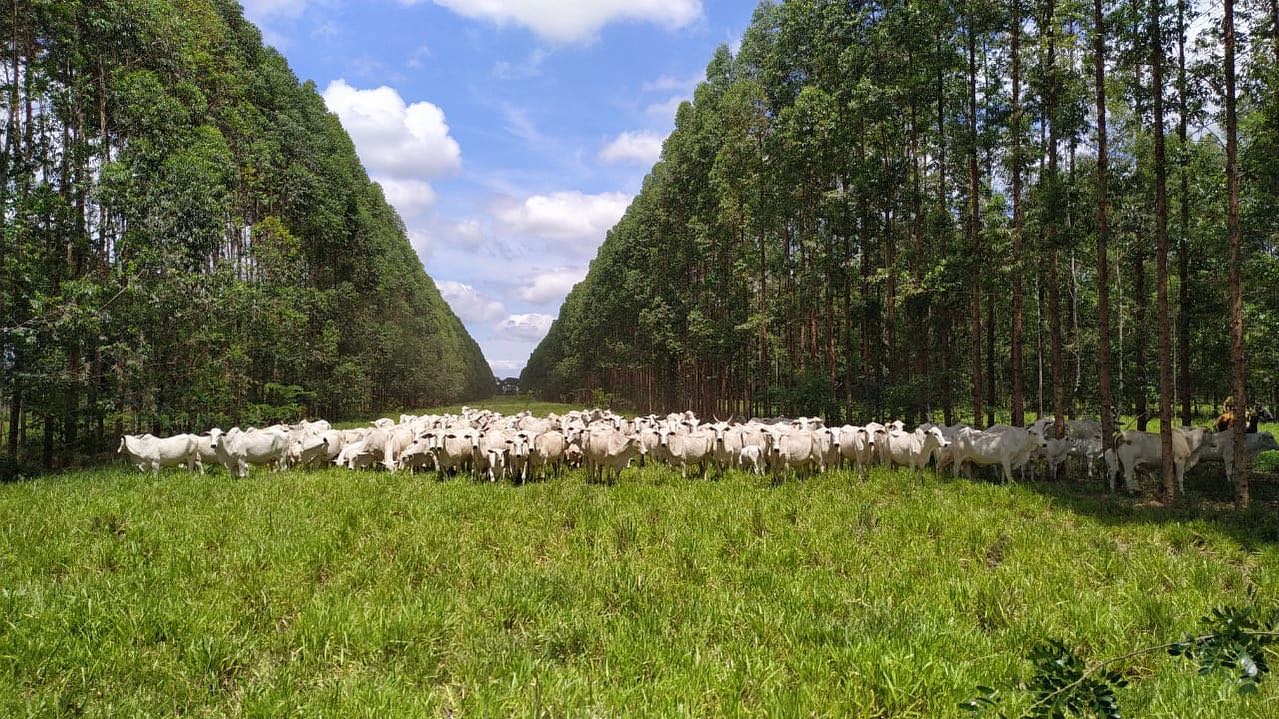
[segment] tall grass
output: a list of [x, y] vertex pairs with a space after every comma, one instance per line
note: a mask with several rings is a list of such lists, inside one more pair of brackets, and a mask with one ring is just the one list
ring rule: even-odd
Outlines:
[[[245, 481], [171, 471], [153, 477], [115, 468], [87, 471], [0, 487], [0, 715], [395, 716], [955, 716], [974, 688], [1023, 670], [1027, 646], [1043, 637], [1060, 638], [1098, 657], [1181, 636], [1213, 605], [1279, 597], [1279, 523], [1271, 506], [1243, 514], [1184, 504], [1166, 508], [1090, 494], [1072, 484], [1003, 486], [875, 471], [866, 483], [843, 471], [774, 487], [767, 480], [733, 473], [721, 481], [683, 481], [664, 467], [627, 471], [615, 487], [584, 484], [578, 475], [519, 487], [368, 472], [255, 473]], [[1183, 661], [1145, 656], [1122, 668], [1137, 681], [1122, 699], [1138, 717], [1275, 717], [1279, 682], [1251, 698], [1235, 697], [1227, 677], [1197, 677]]]

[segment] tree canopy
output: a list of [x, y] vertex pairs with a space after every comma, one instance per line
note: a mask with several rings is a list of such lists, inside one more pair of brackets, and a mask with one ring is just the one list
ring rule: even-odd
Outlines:
[[364, 171], [350, 139], [310, 82], [300, 84], [281, 55], [266, 46], [235, 0], [13, 0], [0, 16], [5, 51], [0, 87], [3, 158], [0, 162], [0, 403], [7, 408], [6, 452], [35, 454], [24, 446], [39, 437], [45, 458], [104, 447], [112, 430], [144, 429], [158, 432], [289, 420], [304, 415], [333, 417], [488, 396], [496, 384], [479, 348], [443, 300], [407, 239], [402, 221]]

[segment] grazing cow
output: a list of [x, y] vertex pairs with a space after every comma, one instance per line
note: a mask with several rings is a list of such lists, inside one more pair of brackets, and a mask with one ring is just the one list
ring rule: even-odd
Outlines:
[[480, 470], [486, 470], [491, 483], [505, 478], [510, 462], [510, 456], [515, 444], [514, 434], [509, 433], [504, 430], [490, 430], [479, 437], [479, 454]]
[[292, 439], [288, 445], [284, 459], [287, 466], [307, 466], [322, 457], [326, 457], [328, 448], [328, 438], [326, 433], [311, 434], [307, 433], [298, 438]]
[[237, 427], [225, 433], [216, 428], [210, 431], [212, 446], [229, 466], [235, 464], [237, 478], [244, 478], [248, 476], [250, 465], [275, 464], [278, 468], [283, 459], [289, 443], [289, 432], [274, 428], [241, 430]]
[[638, 432], [638, 437], [643, 449], [640, 458], [641, 467], [645, 462], [647, 457], [652, 457], [655, 462], [670, 463], [670, 456], [666, 451], [662, 439], [662, 430], [655, 428], [643, 428]]
[[196, 470], [199, 463], [198, 438], [190, 434], [181, 434], [166, 438], [158, 438], [148, 434], [142, 435], [123, 435], [117, 453], [127, 453], [131, 461], [141, 472], [150, 469], [155, 473], [162, 467], [184, 466], [190, 470]]
[[890, 432], [887, 439], [889, 459], [896, 465], [909, 467], [913, 472], [918, 473], [929, 464], [936, 451], [950, 445], [950, 441], [945, 438], [939, 428], [933, 427], [928, 429], [918, 428], [912, 433], [901, 431]]
[[739, 452], [738, 464], [744, 469], [746, 469], [757, 475], [762, 475], [764, 471], [764, 451], [761, 447], [754, 445], [745, 445]]
[[534, 436], [529, 459], [532, 476], [545, 478], [548, 469], [556, 475], [561, 471], [568, 443], [565, 437], [560, 431], [552, 430]]
[[[1204, 444], [1216, 444], [1222, 459], [1228, 482], [1233, 482], [1233, 465], [1234, 447], [1231, 430], [1216, 433], [1214, 438]], [[1255, 458], [1260, 452], [1267, 451], [1279, 450], [1279, 444], [1270, 432], [1245, 434], [1245, 443], [1248, 459]]]
[[475, 458], [479, 451], [479, 434], [472, 428], [453, 428], [445, 431], [438, 454], [440, 472], [471, 470], [475, 465]]
[[[1123, 471], [1126, 489], [1130, 494], [1136, 492], [1135, 472], [1138, 468], [1159, 466], [1162, 462], [1162, 453], [1160, 435], [1156, 433], [1127, 430], [1120, 434], [1115, 451], [1118, 462]], [[1184, 492], [1184, 473], [1197, 464], [1199, 451], [1204, 443], [1207, 432], [1204, 428], [1186, 429], [1173, 427], [1172, 444], [1174, 468], [1178, 491]], [[1114, 490], [1115, 479], [1113, 474], [1109, 479], [1110, 490]]]
[[1042, 445], [1042, 441], [1036, 442], [1032, 433], [1025, 429], [1003, 425], [997, 425], [985, 431], [964, 427], [956, 433], [952, 448], [953, 474], [958, 478], [961, 467], [967, 462], [979, 466], [998, 466], [1002, 468], [1005, 481], [1013, 481], [1012, 470], [1021, 468], [1029, 459], [1037, 444]]
[[713, 433], [714, 437], [712, 449], [712, 458], [718, 470], [722, 473], [726, 470], [736, 465], [744, 444], [744, 435], [740, 428], [723, 422], [704, 427]]
[[873, 448], [869, 431], [864, 427], [845, 425], [838, 430], [839, 452], [841, 459], [854, 464], [864, 477], [869, 471], [869, 467], [873, 459]]
[[627, 435], [614, 429], [602, 428], [588, 433], [583, 444], [583, 448], [590, 481], [606, 481], [611, 484], [619, 478], [621, 470], [627, 466], [632, 458], [639, 456], [642, 447], [638, 439], [632, 435]]
[[422, 436], [416, 438], [402, 451], [397, 459], [397, 467], [401, 469], [408, 469], [412, 475], [419, 467], [435, 467], [437, 463], [435, 454], [433, 437]]
[[769, 431], [772, 435], [769, 462], [775, 475], [783, 471], [805, 472], [815, 470], [821, 465], [821, 447], [815, 434], [811, 430], [774, 428]]
[[707, 461], [711, 459], [715, 440], [715, 433], [703, 430], [692, 431], [683, 435], [672, 430], [667, 430], [662, 437], [662, 447], [669, 456], [672, 465], [678, 465], [681, 469], [681, 476], [687, 478], [687, 468], [692, 465], [697, 465], [703, 477], [705, 476]]

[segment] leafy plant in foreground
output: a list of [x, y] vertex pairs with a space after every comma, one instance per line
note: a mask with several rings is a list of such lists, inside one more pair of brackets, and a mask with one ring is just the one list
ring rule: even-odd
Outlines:
[[[1128, 653], [1089, 664], [1072, 648], [1058, 640], [1048, 640], [1035, 645], [1030, 656], [1035, 671], [1020, 688], [1034, 696], [1032, 703], [1018, 715], [1024, 719], [1061, 719], [1092, 716], [1119, 719], [1123, 716], [1117, 694], [1129, 681], [1113, 667], [1124, 661], [1141, 655], [1163, 651], [1195, 661], [1201, 676], [1223, 670], [1236, 674], [1239, 694], [1255, 693], [1261, 681], [1270, 671], [1266, 655], [1279, 640], [1279, 618], [1272, 610], [1264, 616], [1253, 607], [1221, 607], [1200, 619], [1204, 632], [1178, 642], [1141, 648]], [[1000, 708], [1010, 695], [988, 686], [977, 686], [978, 695], [960, 704], [961, 708], [974, 713], [997, 711], [1000, 718], [1012, 716]]]

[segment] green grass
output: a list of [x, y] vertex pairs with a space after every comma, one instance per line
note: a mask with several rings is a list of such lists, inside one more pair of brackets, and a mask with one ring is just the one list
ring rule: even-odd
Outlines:
[[[254, 473], [247, 481], [169, 471], [156, 477], [110, 467], [0, 486], [0, 715], [433, 717], [546, 716], [954, 716], [977, 684], [998, 683], [1026, 669], [1024, 653], [1039, 638], [1061, 638], [1096, 658], [1179, 638], [1213, 605], [1279, 597], [1279, 516], [1269, 502], [1243, 515], [1204, 498], [1208, 480], [1195, 484], [1198, 500], [1166, 507], [1103, 496], [1073, 483], [1007, 486], [876, 471], [866, 483], [842, 472], [772, 488], [767, 480], [734, 473], [720, 481], [683, 481], [666, 469], [628, 470], [616, 487], [586, 485], [578, 475], [520, 487], [367, 472]], [[1162, 655], [1143, 657], [1122, 667], [1137, 682], [1120, 697], [1133, 717], [1274, 717], [1279, 681], [1266, 682], [1259, 697], [1236, 697], [1226, 676], [1196, 677], [1191, 664]]]

